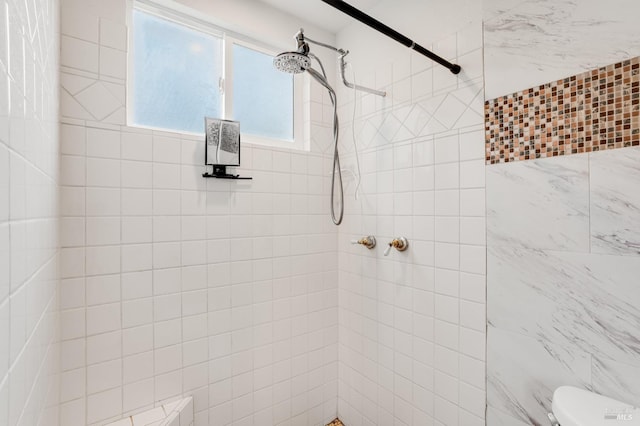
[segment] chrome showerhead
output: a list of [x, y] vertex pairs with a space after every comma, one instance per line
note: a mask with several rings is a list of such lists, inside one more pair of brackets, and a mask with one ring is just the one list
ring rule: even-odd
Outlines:
[[297, 52], [285, 52], [276, 56], [273, 61], [274, 67], [280, 71], [293, 74], [301, 73], [310, 68], [311, 64], [310, 58], [305, 54]]
[[311, 64], [309, 56], [309, 46], [305, 40], [302, 28], [294, 37], [297, 43], [297, 50], [294, 52], [283, 52], [275, 57], [273, 63], [276, 69], [287, 73], [294, 74], [301, 73], [310, 68]]

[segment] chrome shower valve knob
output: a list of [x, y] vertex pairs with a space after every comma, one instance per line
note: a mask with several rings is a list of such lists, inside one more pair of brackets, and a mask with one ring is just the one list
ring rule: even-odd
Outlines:
[[373, 249], [376, 245], [376, 240], [374, 236], [366, 236], [364, 237], [363, 237], [358, 240], [352, 240], [351, 243], [354, 244], [359, 244], [364, 246], [369, 249]]
[[384, 252], [384, 256], [388, 256], [392, 248], [396, 248], [396, 250], [400, 251], [404, 251], [407, 249], [408, 245], [408, 240], [404, 237], [399, 237], [401, 238], [396, 238], [391, 241], [388, 245]]

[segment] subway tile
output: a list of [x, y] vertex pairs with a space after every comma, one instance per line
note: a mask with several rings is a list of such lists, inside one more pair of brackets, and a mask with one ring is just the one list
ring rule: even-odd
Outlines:
[[60, 148], [61, 154], [84, 156], [87, 150], [86, 143], [86, 128], [82, 126], [78, 126], [65, 124], [62, 124], [60, 130]]
[[153, 257], [152, 244], [136, 244], [134, 245], [126, 245], [122, 247], [121, 252], [122, 259], [121, 264], [121, 268], [122, 272], [129, 272], [149, 270], [152, 269]]
[[86, 332], [85, 329], [85, 309], [73, 309], [71, 310], [65, 310], [60, 313], [61, 331], [62, 340], [78, 338], [84, 338]]
[[153, 379], [148, 379], [137, 382], [123, 385], [123, 411], [126, 412], [136, 411], [143, 407], [150, 407], [153, 403], [154, 383]]
[[[121, 194], [121, 209], [123, 216], [151, 216], [153, 213], [153, 191], [146, 189], [122, 189]], [[123, 228], [123, 238], [126, 238], [126, 234]]]
[[460, 216], [479, 216], [481, 217], [485, 215], [485, 189], [462, 189], [460, 192]]
[[87, 158], [87, 186], [98, 187], [119, 187], [121, 182], [120, 169], [121, 165], [119, 160], [96, 158]]
[[151, 163], [135, 161], [121, 161], [121, 184], [123, 188], [134, 188], [151, 189], [153, 184], [152, 164]]
[[86, 188], [86, 194], [85, 199], [87, 216], [119, 216], [121, 213], [121, 193], [120, 189], [112, 188]]
[[83, 71], [87, 71], [97, 73], [99, 65], [98, 50], [98, 45], [87, 41], [62, 35], [61, 38], [61, 48], [60, 61], [61, 65]]
[[114, 417], [120, 415], [122, 412], [122, 388], [116, 388], [89, 396], [87, 400], [87, 420], [92, 423]]
[[86, 161], [83, 157], [62, 155], [61, 158], [61, 182], [63, 185], [74, 186], [84, 186], [86, 183]]
[[121, 154], [120, 132], [112, 130], [93, 128], [86, 128], [86, 155], [90, 157], [105, 158], [119, 159]]
[[153, 302], [152, 298], [141, 298], [123, 302], [122, 307], [122, 324], [123, 328], [134, 327], [152, 323], [154, 319], [153, 314]]
[[151, 134], [122, 132], [121, 135], [121, 153], [122, 159], [142, 161], [151, 161], [153, 153], [153, 139]]
[[122, 289], [122, 296], [123, 300], [128, 300], [145, 297], [150, 297], [153, 293], [153, 276], [151, 271], [143, 271], [139, 272], [125, 273], [121, 275]]
[[120, 300], [120, 275], [101, 275], [103, 276], [86, 277], [86, 299], [87, 305], [98, 305], [117, 302]]
[[435, 190], [452, 189], [456, 189], [460, 187], [460, 166], [456, 163], [449, 163], [445, 164], [437, 164], [435, 167]]
[[460, 160], [462, 161], [484, 159], [484, 137], [482, 131], [475, 131], [471, 132], [467, 132], [461, 133], [459, 138], [460, 152]]
[[95, 17], [90, 17], [78, 10], [71, 8], [63, 8], [63, 13], [61, 13], [61, 34], [93, 43], [98, 43], [98, 19]]
[[93, 335], [116, 330], [121, 328], [121, 311], [119, 303], [114, 303], [110, 304], [100, 305], [87, 308], [87, 335]]
[[86, 271], [87, 275], [96, 275], [118, 273], [120, 272], [121, 262], [120, 263], [121, 250], [120, 246], [101, 246], [97, 247], [86, 247]]
[[84, 396], [86, 387], [85, 383], [86, 379], [86, 373], [84, 368], [77, 369], [68, 371], [61, 374], [60, 383], [60, 398], [62, 402], [64, 402], [79, 398]]
[[460, 245], [460, 271], [478, 274], [486, 274], [486, 248], [482, 246]]
[[121, 357], [122, 349], [123, 333], [119, 330], [117, 330], [109, 333], [99, 334], [87, 338], [87, 365], [90, 365], [119, 358]]
[[119, 217], [89, 217], [86, 221], [86, 244], [91, 246], [104, 245], [115, 245], [121, 242], [120, 236], [121, 230], [121, 221]]
[[[77, 217], [60, 218], [60, 243], [61, 247], [77, 247], [85, 245], [85, 218]], [[0, 235], [2, 235], [2, 231], [0, 231]]]
[[154, 340], [153, 325], [147, 325], [143, 326], [122, 330], [122, 351], [125, 356], [144, 352], [152, 350], [154, 346]]
[[142, 380], [152, 378], [154, 374], [154, 355], [152, 351], [142, 353], [125, 357], [123, 359], [123, 380], [125, 384], [133, 383]]
[[486, 225], [485, 218], [481, 217], [460, 217], [460, 243], [465, 244], [484, 246], [486, 243]]
[[120, 50], [119, 50], [104, 46], [99, 46], [99, 59], [100, 63], [99, 70], [100, 74], [106, 76], [125, 80], [126, 76], [126, 53]]
[[[139, 216], [134, 217], [122, 217], [121, 227], [122, 231], [122, 244], [141, 243], [151, 243], [153, 239], [152, 233], [153, 223], [151, 217]], [[123, 257], [123, 266], [126, 260]], [[129, 259], [134, 261], [137, 259]]]
[[122, 374], [122, 365], [121, 360], [119, 360], [104, 362], [106, 363], [96, 364], [87, 367], [87, 392], [89, 395], [109, 389], [121, 386]]
[[123, 51], [125, 51], [127, 47], [127, 28], [126, 26], [108, 19], [101, 18], [99, 21], [99, 26], [100, 44], [105, 46]]

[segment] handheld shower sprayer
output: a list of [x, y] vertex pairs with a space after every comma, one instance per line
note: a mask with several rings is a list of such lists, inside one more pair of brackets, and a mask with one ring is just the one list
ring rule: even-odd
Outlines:
[[[344, 193], [338, 148], [339, 128], [336, 93], [327, 80], [325, 69], [319, 58], [310, 52], [309, 42], [336, 52], [340, 57], [340, 67], [344, 84], [348, 87], [382, 96], [387, 93], [352, 84], [347, 82], [344, 74], [345, 70], [344, 57], [350, 52], [304, 37], [304, 30], [300, 29], [294, 37], [297, 43], [297, 47], [295, 51], [284, 52], [277, 55], [273, 61], [274, 67], [280, 71], [292, 74], [307, 72], [328, 91], [333, 107], [333, 136], [334, 146], [330, 209], [332, 220], [335, 225], [340, 225], [343, 219], [344, 211]], [[320, 67], [320, 72], [311, 67], [311, 59], [315, 59]], [[336, 213], [336, 204], [340, 207]], [[336, 194], [340, 199], [336, 202]]]

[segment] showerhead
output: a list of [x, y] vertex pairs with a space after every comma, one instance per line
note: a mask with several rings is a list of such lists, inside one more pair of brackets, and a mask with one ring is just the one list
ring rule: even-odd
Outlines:
[[300, 29], [294, 38], [296, 39], [297, 45], [297, 50], [294, 52], [285, 52], [278, 55], [274, 58], [273, 63], [276, 69], [280, 71], [292, 74], [296, 74], [301, 73], [310, 68], [311, 64], [309, 56], [309, 46], [304, 37], [303, 29]]
[[[295, 36], [297, 44], [297, 50], [294, 52], [285, 52], [276, 56], [273, 61], [274, 67], [280, 71], [293, 74], [303, 73], [305, 71], [319, 83], [328, 90], [333, 107], [334, 112], [333, 125], [334, 147], [333, 170], [331, 186], [331, 216], [334, 224], [339, 225], [342, 221], [344, 209], [342, 179], [338, 151], [338, 140], [339, 126], [338, 121], [336, 95], [334, 90], [328, 82], [323, 64], [318, 57], [310, 53], [308, 41], [333, 50], [344, 56], [347, 52], [337, 48], [305, 38], [303, 33], [303, 29], [301, 29]], [[339, 186], [339, 201], [340, 211], [337, 217], [335, 213], [334, 193], [336, 184], [336, 173], [338, 177]], [[311, 66], [311, 58], [315, 59], [318, 63], [322, 72], [321, 74]]]
[[311, 64], [310, 58], [305, 54], [297, 52], [285, 52], [276, 56], [273, 61], [274, 67], [280, 71], [292, 74], [301, 73], [310, 68]]

